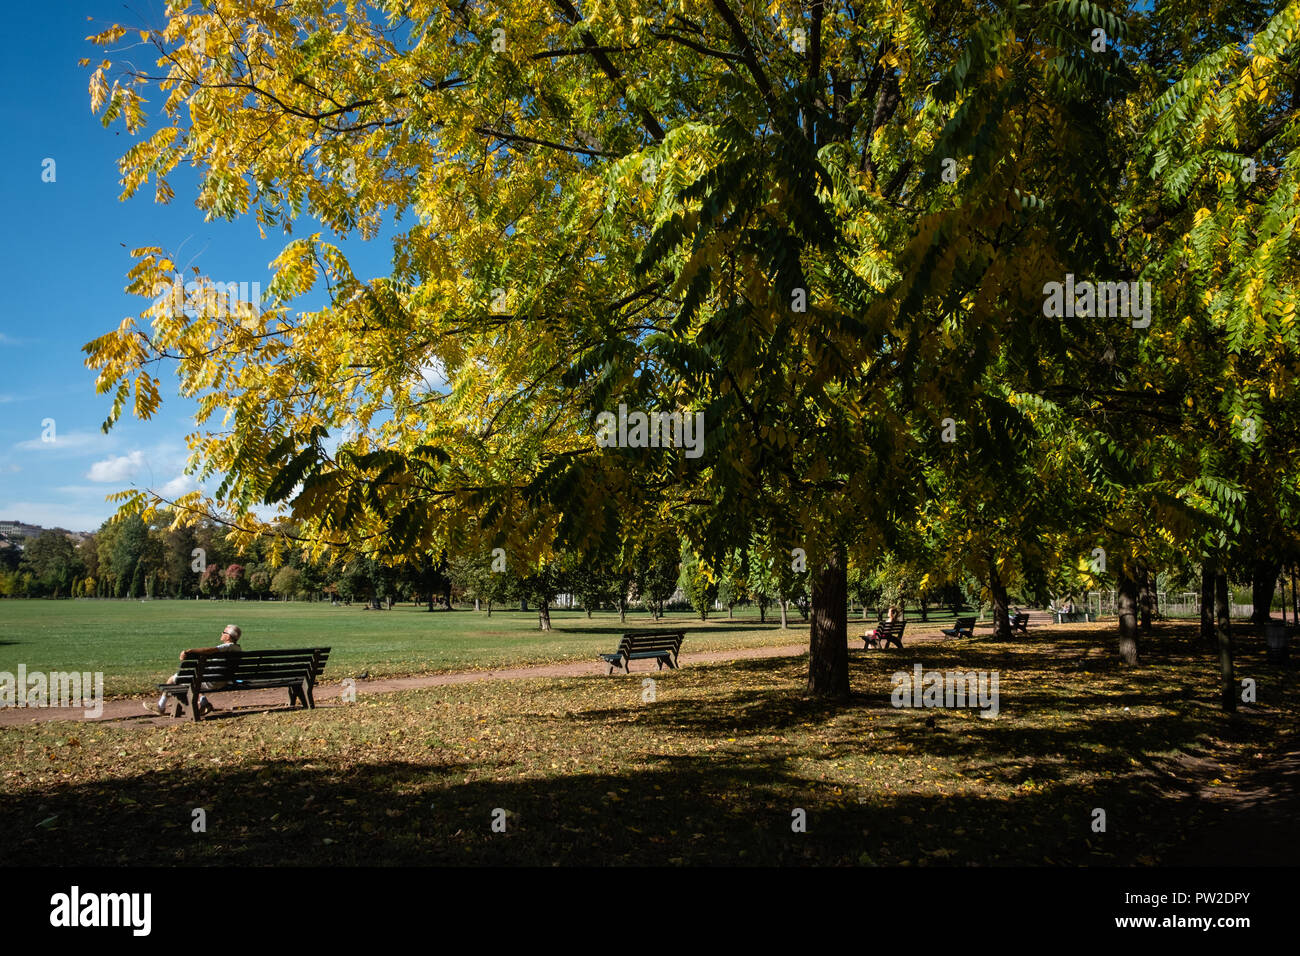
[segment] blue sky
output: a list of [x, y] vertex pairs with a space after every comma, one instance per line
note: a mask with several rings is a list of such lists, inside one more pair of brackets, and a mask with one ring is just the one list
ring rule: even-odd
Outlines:
[[[95, 394], [93, 373], [85, 367], [81, 346], [141, 310], [143, 300], [123, 293], [133, 247], [160, 246], [217, 280], [270, 283], [267, 267], [288, 238], [275, 233], [262, 240], [252, 219], [208, 222], [194, 205], [195, 179], [184, 170], [169, 178], [176, 195], [169, 205], [154, 204], [152, 181], [128, 202], [120, 201], [116, 160], [134, 141], [118, 122], [106, 130], [90, 111], [87, 87], [91, 70], [77, 65], [84, 56], [96, 63], [106, 55], [84, 39], [115, 23], [152, 28], [163, 24], [163, 0], [132, 0], [126, 5], [95, 0], [56, 0], [47, 4], [20, 4], [5, 9], [12, 34], [26, 38], [0, 61], [0, 75], [10, 93], [0, 153], [0, 198], [7, 226], [0, 235], [0, 274], [9, 293], [0, 302], [0, 518], [93, 531], [115, 510], [104, 496], [131, 486], [180, 493], [196, 487], [183, 473], [194, 404], [177, 396], [175, 376], [162, 373], [164, 401], [158, 416], [144, 423], [125, 416], [107, 436], [99, 429], [109, 409], [109, 397]], [[354, 246], [348, 244], [358, 274], [387, 272], [388, 244], [380, 239], [357, 260]], [[310, 220], [294, 226], [295, 237], [321, 228]], [[41, 181], [47, 158], [54, 160], [54, 182]], [[54, 441], [42, 441], [46, 419], [54, 419]], [[137, 47], [132, 56], [143, 60], [149, 48]]]

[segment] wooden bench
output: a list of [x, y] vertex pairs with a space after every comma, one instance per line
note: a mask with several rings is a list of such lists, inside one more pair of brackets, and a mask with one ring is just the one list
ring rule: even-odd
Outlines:
[[[288, 689], [290, 706], [300, 702], [304, 708], [314, 708], [314, 687], [326, 664], [331, 648], [319, 648], [263, 650], [220, 653], [187, 659], [182, 662], [175, 682], [158, 684], [158, 691], [177, 699], [174, 716], [182, 716], [184, 706], [190, 706], [193, 719], [197, 721], [203, 719], [197, 704], [199, 693], [224, 693], [282, 687]], [[222, 685], [209, 692], [201, 691], [204, 684]]]
[[681, 644], [684, 639], [684, 632], [635, 632], [624, 634], [615, 653], [598, 655], [610, 665], [609, 674], [613, 673], [617, 666], [623, 666], [626, 672], [630, 673], [630, 661], [634, 659], [655, 659], [658, 663], [658, 669], [662, 669], [666, 663], [672, 669], [677, 668], [677, 658]]
[[1053, 622], [1058, 624], [1067, 623], [1089, 622], [1090, 618], [1090, 612], [1086, 610], [1078, 610], [1067, 612], [1060, 610], [1052, 610]]
[[1018, 630], [1023, 633], [1027, 634], [1027, 626], [1030, 614], [1022, 612], [1016, 614], [1011, 617], [1010, 623], [1012, 631]]
[[976, 619], [974, 616], [956, 618], [953, 629], [943, 629], [942, 633], [950, 637], [957, 638], [969, 638], [973, 637], [973, 631]]
[[895, 644], [898, 648], [902, 649], [902, 639], [906, 622], [899, 621], [895, 622], [880, 622], [874, 631], [861, 635], [864, 642], [864, 650], [870, 647], [883, 648], [891, 643]]

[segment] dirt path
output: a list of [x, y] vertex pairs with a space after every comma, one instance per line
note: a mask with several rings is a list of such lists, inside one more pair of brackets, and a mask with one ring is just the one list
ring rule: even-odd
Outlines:
[[1278, 756], [1273, 762], [1246, 775], [1239, 781], [1211, 786], [1203, 779], [1197, 789], [1197, 797], [1209, 812], [1203, 824], [1188, 835], [1186, 842], [1161, 858], [1161, 865], [1272, 866], [1294, 866], [1300, 842], [1300, 751]]

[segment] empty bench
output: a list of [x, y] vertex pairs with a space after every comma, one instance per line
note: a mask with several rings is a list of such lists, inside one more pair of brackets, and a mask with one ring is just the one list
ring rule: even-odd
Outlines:
[[[314, 687], [324, 668], [331, 649], [324, 648], [264, 650], [233, 652], [191, 658], [182, 662], [175, 681], [158, 685], [158, 691], [176, 699], [175, 716], [182, 716], [184, 706], [190, 706], [193, 719], [197, 721], [203, 719], [196, 701], [200, 693], [225, 693], [273, 688], [288, 688], [290, 707], [300, 702], [304, 708], [314, 708]], [[203, 685], [216, 685], [212, 691], [203, 691]]]
[[950, 629], [943, 629], [942, 633], [950, 637], [957, 638], [969, 638], [973, 637], [973, 631], [976, 619], [973, 615], [969, 617], [960, 617], [955, 619], [954, 627]]
[[610, 665], [609, 674], [612, 674], [617, 667], [621, 666], [630, 674], [630, 660], [651, 659], [658, 661], [658, 670], [666, 665], [673, 669], [677, 668], [677, 658], [681, 644], [684, 639], [684, 632], [638, 632], [624, 634], [615, 653], [598, 655]]
[[[1008, 613], [1008, 620], [1010, 631], [1014, 632], [1018, 631], [1027, 635], [1027, 627], [1029, 619], [1029, 614], [1025, 612], [1018, 613]], [[987, 625], [996, 628], [997, 624], [996, 618], [981, 623], [981, 626]]]
[[864, 649], [871, 647], [883, 648], [893, 642], [900, 650], [902, 646], [902, 638], [906, 622], [899, 621], [895, 622], [882, 622], [878, 624], [873, 632], [869, 632], [863, 635]]

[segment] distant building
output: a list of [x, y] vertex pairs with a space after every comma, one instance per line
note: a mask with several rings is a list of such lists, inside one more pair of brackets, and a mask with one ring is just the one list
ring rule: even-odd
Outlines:
[[17, 521], [0, 521], [0, 533], [11, 539], [27, 537], [36, 537], [44, 530], [41, 526], [33, 525]]

